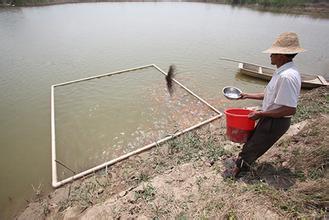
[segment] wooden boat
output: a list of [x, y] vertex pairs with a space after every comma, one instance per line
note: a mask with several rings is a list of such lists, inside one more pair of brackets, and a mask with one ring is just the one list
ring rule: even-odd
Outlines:
[[[221, 58], [224, 60], [232, 61], [238, 63], [238, 69], [239, 67], [241, 73], [250, 76], [269, 81], [275, 71], [275, 69], [259, 65], [230, 59], [226, 58]], [[303, 74], [301, 75], [302, 81], [302, 88], [310, 89], [322, 86], [328, 86], [329, 84], [329, 83], [323, 76], [319, 75], [309, 75]]]

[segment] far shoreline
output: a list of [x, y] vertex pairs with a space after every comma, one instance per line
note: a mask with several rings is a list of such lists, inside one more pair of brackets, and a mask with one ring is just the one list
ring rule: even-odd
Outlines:
[[[306, 15], [311, 16], [317, 18], [329, 18], [329, 2], [308, 3], [304, 5], [290, 6], [286, 7], [272, 6], [265, 6], [258, 4], [232, 4], [228, 3], [224, 0], [212, 0], [198, 1], [200, 0], [192, 1], [187, 1], [182, 2], [220, 4], [227, 5], [231, 5], [232, 7], [247, 8], [263, 12], [282, 13], [296, 15]], [[46, 1], [39, 0], [39, 2], [27, 3], [16, 5], [12, 3], [6, 3], [0, 4], [0, 8], [4, 9], [5, 8], [33, 7], [46, 6], [65, 4], [88, 3], [110, 2], [117, 3], [140, 2], [163, 2], [161, 1], [145, 1], [141, 0], [127, 1], [126, 0], [122, 1], [118, 0], [119, 1], [111, 1], [113, 0], [108, 1], [104, 0], [105, 1], [93, 0], [44, 0]], [[170, 2], [177, 2], [175, 1], [167, 1]]]

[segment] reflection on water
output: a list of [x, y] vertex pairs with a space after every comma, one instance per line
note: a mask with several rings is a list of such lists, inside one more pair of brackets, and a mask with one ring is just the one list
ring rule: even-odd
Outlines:
[[[268, 48], [279, 33], [286, 31], [294, 31], [299, 34], [301, 45], [309, 51], [296, 57], [296, 63], [300, 72], [324, 74], [329, 72], [329, 21], [325, 19], [313, 19], [309, 17], [259, 12], [243, 8], [233, 8], [227, 5], [196, 3], [108, 3], [68, 4], [54, 6], [0, 9], [0, 147], [0, 165], [1, 169], [0, 188], [0, 218], [9, 218], [10, 214], [26, 204], [25, 199], [29, 199], [33, 193], [31, 185], [38, 186], [41, 182], [44, 193], [50, 191], [51, 170], [50, 155], [50, 87], [53, 84], [147, 64], [154, 63], [166, 70], [170, 64], [175, 64], [178, 72], [177, 78], [185, 85], [220, 110], [234, 106], [255, 105], [258, 101], [229, 101], [222, 94], [222, 88], [228, 85], [235, 86], [247, 92], [258, 92], [264, 89], [265, 82], [236, 76], [237, 64], [223, 61], [219, 57], [226, 57], [269, 66], [269, 57], [260, 52]], [[166, 99], [162, 100], [156, 94], [166, 97], [161, 85], [143, 93], [150, 95], [147, 99], [140, 94], [139, 100], [146, 103], [135, 103], [136, 97], [127, 95], [140, 84], [144, 86], [142, 78], [131, 82], [131, 86], [123, 85], [114, 90], [103, 85], [99, 87], [90, 82], [87, 87], [72, 89], [67, 98], [66, 103], [58, 103], [59, 120], [68, 120], [59, 126], [66, 126], [68, 131], [57, 130], [63, 141], [70, 138], [78, 143], [82, 142], [79, 137], [83, 136], [88, 147], [80, 152], [78, 147], [71, 153], [83, 157], [83, 152], [97, 150], [97, 154], [102, 160], [110, 156], [107, 149], [107, 140], [133, 134], [143, 136], [139, 131], [156, 128], [152, 117], [158, 117], [159, 126], [165, 125], [172, 129], [169, 112], [175, 112], [176, 106], [162, 115], [161, 109], [169, 105]], [[116, 111], [123, 114], [117, 118], [122, 118], [125, 112], [129, 112], [131, 121], [127, 130], [121, 128], [119, 123], [105, 113]], [[115, 100], [111, 93], [120, 92], [122, 97], [130, 97], [129, 101]], [[92, 135], [102, 141], [99, 145], [93, 146], [93, 141], [85, 137]], [[77, 99], [81, 93], [103, 99]], [[120, 132], [109, 136], [113, 122]], [[64, 96], [58, 97], [57, 101], [65, 102]], [[186, 107], [184, 111], [188, 112], [193, 108]], [[156, 97], [163, 106], [157, 104]], [[152, 113], [150, 106], [156, 107]], [[82, 88], [94, 88], [86, 91]], [[176, 99], [183, 99], [183, 94]], [[62, 160], [70, 161], [63, 156]], [[72, 98], [77, 101], [75, 106]], [[109, 118], [113, 121], [106, 123]], [[162, 133], [173, 132], [169, 130]]]

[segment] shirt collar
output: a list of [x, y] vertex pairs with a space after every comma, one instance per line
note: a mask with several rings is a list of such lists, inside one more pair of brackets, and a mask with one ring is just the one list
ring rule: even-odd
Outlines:
[[291, 68], [295, 65], [294, 64], [291, 60], [291, 62], [289, 62], [281, 66], [281, 67], [276, 70], [277, 75], [278, 74], [283, 71], [287, 69]]

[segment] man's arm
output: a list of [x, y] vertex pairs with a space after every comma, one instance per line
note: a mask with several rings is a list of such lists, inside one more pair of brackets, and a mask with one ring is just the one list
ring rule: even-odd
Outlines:
[[241, 95], [240, 99], [250, 99], [263, 100], [264, 96], [264, 93], [241, 93]]
[[248, 115], [248, 117], [254, 120], [256, 120], [262, 117], [266, 117], [279, 118], [286, 116], [290, 116], [295, 114], [296, 113], [296, 109], [295, 107], [281, 106], [283, 107], [279, 107], [279, 108], [267, 111], [263, 111], [253, 112]]

